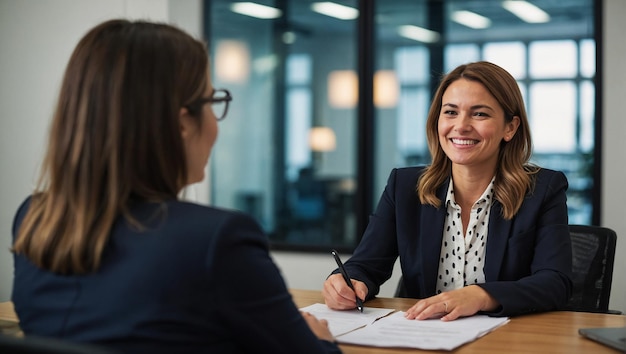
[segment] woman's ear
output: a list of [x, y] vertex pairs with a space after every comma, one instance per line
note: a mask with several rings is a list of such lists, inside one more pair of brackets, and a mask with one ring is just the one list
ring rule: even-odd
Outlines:
[[512, 120], [510, 122], [506, 123], [506, 131], [504, 137], [504, 141], [509, 142], [513, 138], [520, 124], [520, 118], [517, 116], [513, 116]]
[[184, 107], [180, 109], [179, 114], [179, 122], [181, 133], [181, 135], [183, 139], [184, 140], [190, 136], [193, 130], [194, 126], [194, 122], [187, 108]]

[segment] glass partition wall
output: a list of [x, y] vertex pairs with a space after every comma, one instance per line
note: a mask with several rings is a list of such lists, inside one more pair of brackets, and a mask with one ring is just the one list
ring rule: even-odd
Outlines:
[[229, 87], [234, 97], [228, 119], [220, 124], [220, 133], [212, 158], [212, 164], [220, 167], [212, 169], [211, 198], [214, 205], [236, 208], [254, 215], [269, 234], [273, 244], [344, 249], [352, 247], [356, 243], [355, 218], [353, 203], [356, 185], [356, 106], [358, 98], [356, 63], [356, 1], [344, 2], [349, 12], [343, 20], [323, 14], [324, 10], [307, 1], [277, 1], [252, 4], [217, 0], [204, 3], [208, 8], [208, 40], [214, 59], [213, 68], [215, 87]]
[[[211, 159], [210, 200], [213, 205], [239, 209], [254, 216], [270, 236], [272, 247], [327, 251], [331, 246], [345, 252], [354, 249], [393, 167], [430, 163], [424, 128], [431, 95], [442, 74], [462, 63], [479, 60], [489, 60], [508, 69], [516, 78], [525, 97], [534, 140], [533, 161], [545, 167], [565, 171], [569, 180], [568, 203], [571, 223], [590, 224], [599, 222], [599, 151], [594, 142], [598, 139], [596, 56], [596, 6], [592, 0], [534, 1], [452, 0], [353, 0], [326, 2], [307, 0], [271, 0], [248, 3], [226, 0], [205, 1], [205, 30], [211, 53], [214, 85], [230, 89], [234, 98], [228, 118], [220, 124], [220, 133]], [[539, 17], [531, 19], [511, 6], [526, 3]]]

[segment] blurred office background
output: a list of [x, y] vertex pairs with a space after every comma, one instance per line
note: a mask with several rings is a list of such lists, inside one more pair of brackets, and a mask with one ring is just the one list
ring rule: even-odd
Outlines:
[[[227, 0], [0, 0], [0, 133], [2, 176], [0, 180], [0, 247], [6, 251], [10, 245], [10, 230], [15, 209], [32, 188], [45, 144], [46, 132], [63, 70], [72, 49], [85, 31], [100, 21], [114, 17], [147, 18], [175, 23], [209, 43], [215, 87], [229, 88], [235, 97], [227, 119], [220, 123], [220, 135], [208, 167], [208, 180], [185, 191], [186, 197], [209, 204], [243, 210], [253, 215], [268, 233], [275, 258], [291, 287], [318, 289], [333, 266], [328, 250], [333, 247], [347, 254], [353, 250], [382, 191], [391, 168], [429, 163], [424, 128], [431, 95], [441, 75], [461, 63], [485, 59], [503, 66], [515, 76], [525, 97], [534, 139], [533, 163], [566, 172], [570, 183], [568, 198], [570, 223], [595, 224], [614, 228], [620, 237], [615, 270], [624, 269], [626, 224], [623, 211], [625, 166], [623, 132], [626, 128], [620, 115], [626, 83], [622, 63], [626, 55], [621, 18], [626, 14], [626, 3], [621, 0], [534, 0], [529, 2], [490, 0], [345, 0], [326, 3], [309, 0], [266, 0], [253, 3], [265, 7], [246, 8], [242, 2]], [[12, 266], [10, 252], [1, 251], [0, 256], [0, 302], [10, 297]], [[626, 282], [616, 275], [611, 308], [626, 311]], [[520, 3], [533, 5], [534, 19], [512, 8]], [[395, 274], [381, 294], [391, 295], [399, 274]]]
[[533, 163], [565, 172], [570, 182], [568, 200], [570, 223], [588, 224], [599, 223], [599, 184], [593, 181], [600, 174], [594, 139], [600, 119], [596, 115], [596, 22], [594, 0], [538, 1], [452, 0], [344, 0], [324, 3], [316, 0], [269, 0], [246, 3], [230, 0], [205, 1], [204, 33], [212, 51], [215, 86], [229, 88], [236, 98], [213, 155], [212, 164], [220, 167], [212, 173], [211, 201], [217, 205], [241, 209], [253, 214], [269, 233], [275, 249], [328, 250], [331, 246], [348, 252], [354, 248], [383, 189], [391, 168], [430, 163], [424, 128], [432, 94], [442, 74], [465, 62], [487, 60], [503, 66], [517, 79], [525, 97], [534, 139]]

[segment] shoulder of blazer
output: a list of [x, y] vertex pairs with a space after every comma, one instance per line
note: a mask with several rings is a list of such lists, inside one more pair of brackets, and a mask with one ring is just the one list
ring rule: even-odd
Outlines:
[[[440, 206], [436, 207], [429, 204], [421, 204], [417, 190], [418, 179], [421, 177], [425, 170], [425, 166], [417, 166], [413, 167], [394, 168], [389, 178], [387, 187], [392, 194], [399, 200], [407, 201], [411, 203], [416, 203], [414, 207], [428, 210], [430, 209], [437, 213], [445, 213], [445, 209]], [[448, 176], [441, 185], [436, 190], [436, 196], [443, 202], [445, 199], [450, 179]]]
[[539, 192], [548, 188], [551, 189], [559, 189], [568, 188], [568, 182], [567, 178], [563, 172], [544, 168], [540, 168], [538, 172], [534, 176], [534, 190], [530, 193], [532, 196], [533, 192]]
[[[409, 183], [413, 183], [414, 186], [417, 186], [417, 182], [421, 175], [425, 172], [426, 166], [415, 166], [409, 167], [395, 168], [392, 174], [395, 173], [396, 177], [396, 184], [400, 184], [403, 185]], [[450, 177], [448, 177], [437, 189], [436, 195], [441, 199], [444, 200], [446, 196], [448, 185], [449, 185]]]
[[191, 202], [181, 201], [171, 201], [167, 203], [167, 212], [170, 216], [170, 220], [175, 220], [178, 222], [192, 222], [198, 226], [203, 224], [212, 228], [219, 224], [232, 224], [248, 225], [253, 224], [255, 228], [261, 229], [259, 223], [249, 215], [239, 211], [235, 210], [197, 204]]
[[411, 166], [407, 167], [401, 167], [392, 169], [397, 173], [395, 174], [406, 176], [418, 176], [418, 177], [425, 171], [426, 167], [427, 166]]
[[415, 191], [416, 189], [418, 180], [425, 170], [425, 166], [415, 166], [409, 167], [394, 168], [390, 174], [389, 178], [387, 182], [388, 186], [389, 187], [402, 194], [409, 190], [409, 189]]
[[410, 167], [393, 168], [390, 178], [394, 178], [397, 184], [403, 185], [407, 184], [411, 184], [416, 186], [418, 180], [425, 170], [425, 166], [414, 166]]

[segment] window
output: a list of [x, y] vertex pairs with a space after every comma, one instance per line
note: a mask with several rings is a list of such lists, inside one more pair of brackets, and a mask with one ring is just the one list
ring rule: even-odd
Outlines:
[[[546, 23], [527, 23], [503, 8], [500, 1], [466, 0], [375, 0], [373, 13], [364, 12], [372, 2], [353, 0], [334, 1], [346, 7], [348, 15], [342, 19], [316, 11], [313, 0], [258, 1], [277, 10], [271, 19], [234, 12], [231, 0], [205, 1], [207, 37], [211, 52], [215, 86], [229, 88], [234, 97], [228, 119], [220, 124], [220, 133], [211, 158], [211, 200], [214, 205], [239, 209], [252, 214], [269, 235], [272, 247], [327, 251], [331, 247], [350, 252], [358, 242], [371, 210], [359, 211], [363, 200], [375, 205], [381, 195], [391, 168], [430, 163], [424, 127], [432, 93], [442, 75], [461, 63], [479, 60], [492, 61], [506, 68], [518, 81], [526, 102], [535, 146], [532, 161], [545, 167], [564, 171], [569, 179], [568, 202], [571, 223], [597, 223], [599, 218], [593, 197], [600, 187], [593, 177], [598, 165], [595, 155], [596, 56], [594, 26], [594, 4], [593, 0], [531, 1], [551, 17]], [[373, 55], [370, 81], [358, 76], [360, 60], [371, 53], [363, 49], [357, 28], [374, 25]], [[461, 10], [470, 11], [486, 18], [487, 28], [473, 28], [452, 15]], [[372, 85], [373, 119], [359, 110], [359, 92], [367, 92], [368, 82]], [[373, 124], [372, 139], [361, 144], [364, 124]], [[373, 162], [373, 170], [358, 173], [362, 157]], [[371, 181], [372, 188], [359, 189], [365, 179]]]
[[[247, 15], [235, 11], [232, 0], [205, 1], [212, 54], [215, 87], [229, 87], [234, 97], [229, 119], [220, 124], [220, 133], [212, 155], [211, 199], [214, 205], [239, 209], [253, 215], [263, 226], [275, 247], [345, 249], [353, 246], [356, 241], [354, 210], [353, 206], [356, 168], [355, 147], [357, 89], [356, 58], [356, 20], [340, 19], [314, 12], [312, 2], [297, 0], [278, 2], [266, 1], [262, 4], [274, 9], [273, 18], [262, 18], [257, 10]], [[355, 8], [356, 2], [343, 1], [344, 5]]]
[[[430, 94], [437, 84], [442, 74], [463, 63], [480, 60], [492, 61], [508, 70], [517, 80], [525, 100], [533, 137], [534, 149], [531, 161], [544, 167], [563, 171], [569, 179], [568, 202], [570, 223], [590, 224], [594, 222], [593, 190], [598, 187], [593, 181], [594, 159], [595, 85], [595, 45], [593, 29], [593, 0], [583, 0], [555, 2], [532, 1], [552, 17], [547, 23], [529, 24], [509, 13], [496, 1], [450, 0], [440, 2], [415, 1], [411, 2], [377, 2], [377, 14], [386, 16], [378, 23], [379, 35], [376, 45], [379, 57], [394, 56], [400, 59], [390, 66], [391, 62], [382, 61], [378, 69], [392, 70], [397, 73], [401, 88], [398, 104], [394, 110], [377, 111], [377, 129], [381, 129], [391, 120], [397, 120], [397, 129], [380, 136], [376, 144], [387, 148], [377, 150], [376, 186], [377, 192], [373, 197], [377, 200], [384, 187], [390, 168], [428, 163], [430, 158], [424, 135], [426, 116], [430, 102]], [[433, 31], [441, 36], [438, 47], [424, 38], [407, 38], [392, 30], [401, 25], [409, 25]], [[490, 25], [483, 29], [476, 29], [452, 20], [454, 14], [459, 10], [470, 11], [489, 19]], [[428, 17], [415, 16], [409, 19], [406, 14], [418, 12], [427, 13]], [[417, 77], [427, 77], [418, 84]], [[400, 156], [391, 161], [388, 156]], [[423, 51], [417, 56], [417, 48]], [[438, 65], [433, 59], [442, 61]]]

